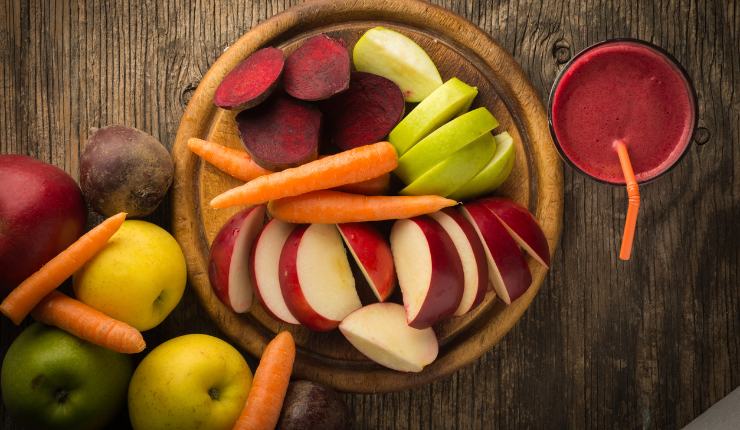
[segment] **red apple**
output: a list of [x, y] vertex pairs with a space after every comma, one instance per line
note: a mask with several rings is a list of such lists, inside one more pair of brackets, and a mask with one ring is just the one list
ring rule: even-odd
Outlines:
[[462, 299], [454, 315], [459, 316], [468, 312], [481, 303], [488, 289], [489, 282], [488, 265], [484, 247], [473, 226], [456, 210], [452, 208], [447, 208], [430, 215], [445, 229], [450, 237], [461, 259], [464, 276], [464, 289]]
[[339, 231], [347, 246], [361, 270], [373, 292], [380, 302], [385, 301], [392, 293], [396, 284], [396, 279], [391, 249], [384, 237], [369, 223], [346, 223], [337, 225]]
[[371, 304], [353, 312], [342, 321], [339, 328], [348, 341], [367, 357], [381, 365], [395, 370], [407, 372], [420, 372], [427, 365], [434, 361], [438, 354], [438, 341], [432, 328], [416, 329], [407, 325], [405, 309], [399, 304], [387, 302]]
[[518, 298], [528, 289], [531, 282], [531, 274], [522, 252], [504, 226], [493, 213], [480, 203], [470, 203], [463, 205], [461, 210], [474, 227], [484, 245], [489, 266], [489, 277], [498, 296], [507, 304]]
[[339, 232], [334, 225], [326, 224], [297, 225], [284, 244], [280, 259], [280, 283], [283, 296], [290, 311], [304, 326], [316, 331], [327, 331], [336, 328], [343, 319], [353, 311], [362, 307], [355, 288], [355, 283]]
[[288, 237], [296, 226], [273, 218], [264, 227], [252, 250], [250, 268], [255, 292], [267, 312], [277, 319], [290, 324], [300, 324], [288, 308], [281, 290], [279, 273], [281, 252]]
[[541, 264], [547, 268], [550, 263], [550, 255], [548, 243], [544, 233], [535, 219], [527, 209], [510, 200], [496, 197], [489, 197], [477, 201], [484, 205], [497, 216], [517, 243], [531, 256]]
[[437, 322], [452, 315], [459, 306], [464, 290], [464, 274], [461, 260], [452, 240], [440, 224], [428, 216], [422, 216], [396, 221], [392, 228], [390, 240], [396, 269], [407, 315], [408, 324], [412, 327], [419, 329], [430, 327]]
[[61, 169], [26, 156], [14, 155], [0, 155], [0, 295], [4, 295], [75, 241], [84, 232], [86, 220], [86, 210], [80, 189], [74, 180]]
[[209, 278], [211, 285], [219, 299], [237, 313], [245, 313], [250, 309], [253, 299], [253, 284], [250, 275], [250, 253], [254, 242], [264, 223], [265, 205], [261, 205], [248, 208], [235, 214], [224, 224], [211, 245], [209, 267]]

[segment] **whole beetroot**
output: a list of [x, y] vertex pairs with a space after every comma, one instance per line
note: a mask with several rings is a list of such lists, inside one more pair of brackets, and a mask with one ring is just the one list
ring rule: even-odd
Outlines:
[[174, 167], [170, 154], [161, 143], [151, 135], [137, 129], [118, 125], [111, 125], [93, 131], [88, 141], [80, 161], [80, 182], [83, 194], [94, 210], [105, 216], [111, 216], [119, 212], [127, 212], [130, 217], [143, 217], [152, 213], [164, 198], [172, 182]]
[[290, 382], [284, 402], [278, 427], [282, 430], [311, 430], [315, 429], [330, 430], [341, 430], [351, 428], [352, 422], [347, 405], [341, 397], [332, 389], [314, 382], [302, 380]]

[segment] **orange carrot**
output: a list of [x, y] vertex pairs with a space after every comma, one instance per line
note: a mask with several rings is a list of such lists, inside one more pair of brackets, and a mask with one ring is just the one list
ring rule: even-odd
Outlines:
[[138, 353], [145, 349], [145, 342], [140, 332], [132, 326], [108, 316], [84, 303], [56, 291], [52, 291], [31, 312], [33, 318], [45, 324], [55, 326], [91, 343], [101, 346], [120, 353]]
[[263, 168], [253, 161], [247, 152], [220, 145], [219, 144], [196, 138], [190, 138], [188, 141], [188, 148], [194, 153], [218, 169], [231, 176], [246, 182], [258, 177], [272, 172]]
[[335, 190], [344, 192], [368, 195], [380, 195], [386, 193], [388, 190], [390, 182], [390, 173], [385, 174], [362, 182], [348, 184], [335, 188]]
[[289, 332], [283, 331], [276, 336], [266, 347], [255, 373], [251, 388], [245, 405], [238, 419], [233, 428], [235, 430], [273, 430], [277, 425], [278, 421], [289, 382], [295, 357], [295, 344], [292, 336]]
[[79, 269], [97, 253], [104, 248], [111, 236], [119, 229], [126, 217], [126, 213], [120, 213], [107, 219], [84, 235], [26, 279], [9, 294], [0, 304], [0, 312], [18, 325], [40, 301]]
[[269, 202], [268, 209], [272, 216], [286, 222], [297, 223], [322, 223], [326, 224], [371, 221], [408, 218], [437, 211], [443, 208], [457, 205], [456, 201], [434, 195], [420, 196], [366, 196], [335, 191], [323, 190]]
[[222, 208], [239, 205], [254, 205], [281, 198], [295, 196], [313, 191], [327, 189], [371, 179], [389, 172], [397, 167], [398, 158], [393, 146], [386, 141], [358, 147], [292, 168], [260, 177], [215, 197], [210, 203], [213, 208]]

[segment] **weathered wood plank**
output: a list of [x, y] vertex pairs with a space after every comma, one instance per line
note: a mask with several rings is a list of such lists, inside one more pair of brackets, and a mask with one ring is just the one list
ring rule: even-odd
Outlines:
[[[436, 2], [473, 21], [506, 47], [521, 64], [544, 100], [563, 60], [592, 43], [608, 37], [631, 36], [651, 41], [671, 50], [694, 78], [699, 100], [702, 145], [695, 145], [677, 168], [659, 181], [645, 186], [635, 257], [628, 265], [615, 259], [624, 216], [624, 190], [596, 184], [565, 168], [565, 229], [548, 281], [524, 317], [498, 346], [475, 363], [446, 379], [416, 390], [384, 395], [346, 395], [360, 428], [635, 428], [679, 428], [740, 384], [740, 252], [740, 230], [736, 225], [740, 212], [740, 53], [740, 7], [737, 2], [673, 0], [469, 1], [442, 0]], [[0, 4], [0, 153], [26, 153], [57, 165], [77, 176], [77, 158], [90, 128], [114, 122], [140, 127], [170, 145], [189, 95], [203, 74], [228, 44], [260, 21], [291, 6], [296, 1], [166, 1], [56, 2], [3, 0]], [[152, 346], [172, 336], [196, 331], [218, 335], [192, 294], [187, 294], [172, 316], [145, 336]], [[3, 353], [19, 331], [3, 320], [0, 336]], [[169, 208], [166, 203], [151, 219], [169, 226]], [[2, 428], [19, 428], [0, 406]]]

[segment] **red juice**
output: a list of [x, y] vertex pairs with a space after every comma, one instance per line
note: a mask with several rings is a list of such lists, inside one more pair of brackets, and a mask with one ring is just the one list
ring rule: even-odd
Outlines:
[[576, 167], [588, 175], [605, 182], [625, 184], [617, 153], [613, 147], [613, 141], [620, 139], [626, 143], [637, 181], [642, 182], [652, 179], [672, 167], [685, 152], [692, 136], [696, 116], [694, 92], [685, 74], [674, 61], [660, 51], [638, 41], [618, 40], [597, 45], [579, 54], [562, 73], [551, 96], [551, 126], [561, 153]]

